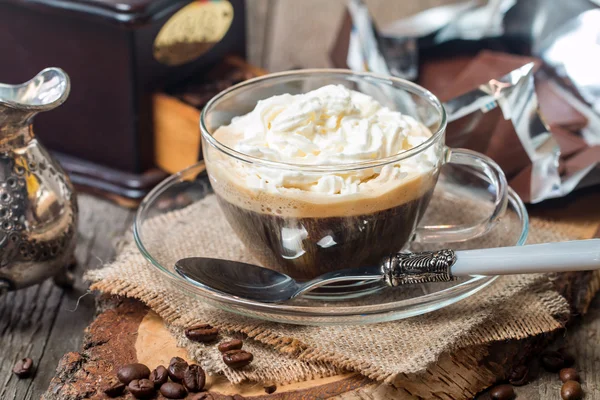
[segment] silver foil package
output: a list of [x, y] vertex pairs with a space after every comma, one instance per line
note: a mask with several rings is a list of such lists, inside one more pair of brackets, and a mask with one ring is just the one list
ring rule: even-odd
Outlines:
[[572, 19], [559, 28], [543, 41], [535, 51], [560, 77], [570, 80], [580, 94], [596, 113], [600, 114], [600, 9], [594, 9], [583, 13]]
[[[511, 122], [515, 131], [507, 131], [505, 135], [516, 134], [528, 159], [518, 161], [527, 164], [524, 168], [519, 168], [513, 176], [521, 176], [518, 191], [531, 202], [535, 203], [548, 198], [558, 197], [562, 194], [559, 167], [560, 147], [539, 116], [537, 96], [534, 87], [533, 71], [534, 64], [530, 63], [498, 79], [493, 79], [474, 90], [451, 100], [444, 104], [448, 114], [449, 127], [447, 143], [452, 146], [466, 146], [469, 139], [481, 129], [480, 124], [490, 123], [483, 116], [495, 110], [501, 113], [500, 118]], [[516, 161], [514, 157], [502, 160], [495, 157], [506, 172]], [[452, 123], [461, 121], [462, 126], [468, 126], [467, 130], [453, 129]], [[489, 154], [490, 144], [476, 150]], [[493, 149], [497, 153], [509, 153], [512, 149]]]
[[[600, 12], [587, 0], [575, 0], [567, 5], [543, 0], [492, 0], [488, 2], [475, 0], [430, 9], [409, 18], [397, 21], [378, 31], [369, 14], [367, 7], [359, 0], [351, 0], [349, 5], [352, 27], [348, 47], [347, 64], [351, 69], [392, 75], [412, 80], [417, 80], [420, 64], [419, 55], [423, 47], [429, 46], [429, 54], [444, 43], [465, 40], [476, 42], [490, 37], [526, 39], [529, 47], [553, 69], [549, 77], [545, 72], [539, 73], [552, 82], [553, 90], [587, 119], [587, 124], [579, 130], [567, 133], [583, 143], [576, 152], [563, 154], [555, 136], [560, 127], [551, 127], [540, 114], [533, 65], [525, 65], [504, 76], [495, 77], [469, 92], [449, 100], [445, 103], [450, 119], [447, 138], [449, 146], [470, 148], [490, 155], [503, 167], [512, 185], [527, 202], [535, 203], [564, 196], [576, 189], [600, 183], [600, 117], [596, 108], [600, 106], [600, 74], [591, 74], [600, 69], [600, 33]], [[569, 59], [568, 52], [577, 54]]]

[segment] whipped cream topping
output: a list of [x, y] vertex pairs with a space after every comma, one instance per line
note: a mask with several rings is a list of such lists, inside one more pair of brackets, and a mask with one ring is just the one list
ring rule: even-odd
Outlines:
[[[242, 153], [267, 160], [306, 165], [328, 165], [345, 164], [366, 160], [375, 160], [395, 155], [419, 145], [431, 137], [431, 132], [414, 118], [383, 106], [370, 96], [347, 88], [341, 85], [329, 85], [304, 94], [295, 95], [285, 94], [259, 101], [254, 110], [246, 115], [234, 118], [230, 125], [219, 128], [213, 135], [216, 139]], [[234, 168], [247, 187], [275, 192], [285, 190], [299, 190], [334, 195], [345, 195], [371, 189], [391, 181], [396, 181], [433, 169], [437, 163], [433, 151], [426, 151], [406, 160], [379, 168], [368, 168], [342, 173], [310, 173], [294, 170], [264, 167], [237, 162]]]

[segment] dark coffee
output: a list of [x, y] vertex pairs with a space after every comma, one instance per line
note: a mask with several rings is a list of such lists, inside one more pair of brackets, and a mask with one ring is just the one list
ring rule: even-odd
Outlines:
[[218, 196], [221, 208], [230, 224], [252, 254], [266, 267], [281, 271], [299, 280], [307, 280], [334, 270], [377, 264], [390, 253], [400, 251], [410, 239], [431, 198], [433, 191], [433, 187], [421, 196], [397, 206], [375, 212], [342, 217], [311, 217], [301, 218], [282, 216], [271, 213], [261, 213], [243, 208], [226, 200], [222, 196]]

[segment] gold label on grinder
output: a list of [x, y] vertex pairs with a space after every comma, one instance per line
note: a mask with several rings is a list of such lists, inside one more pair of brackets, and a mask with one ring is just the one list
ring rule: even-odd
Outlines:
[[196, 0], [175, 13], [165, 24], [158, 34], [154, 42], [153, 54], [156, 60], [163, 64], [170, 66], [181, 65], [196, 59], [209, 50], [224, 37], [231, 25], [234, 15], [234, 11], [230, 2], [225, 0]]

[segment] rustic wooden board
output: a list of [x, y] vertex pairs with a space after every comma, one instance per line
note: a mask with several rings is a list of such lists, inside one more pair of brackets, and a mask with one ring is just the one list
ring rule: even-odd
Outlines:
[[[500, 376], [504, 376], [513, 366], [543, 347], [549, 342], [552, 336], [548, 335], [521, 341], [512, 341], [474, 347], [457, 353], [444, 355], [436, 365], [432, 366], [427, 374], [406, 377], [401, 387], [378, 384], [356, 374], [350, 374], [287, 385], [279, 386], [274, 394], [267, 395], [261, 385], [252, 384], [232, 385], [220, 376], [208, 377], [207, 386], [217, 400], [235, 394], [240, 394], [249, 399], [291, 399], [337, 398], [341, 400], [362, 399], [412, 399], [416, 393], [425, 398], [454, 399], [473, 396], [470, 392], [464, 397], [465, 381], [471, 381], [472, 389], [486, 387]], [[138, 301], [113, 297], [101, 303], [106, 310], [87, 328], [82, 353], [69, 353], [63, 358], [44, 398], [48, 400], [61, 400], [85, 398], [107, 398], [97, 390], [102, 381], [115, 372], [119, 365], [132, 362], [141, 362], [153, 368], [158, 365], [166, 365], [171, 357], [176, 356], [188, 359], [186, 351], [176, 346], [176, 342], [160, 318]], [[544, 375], [542, 379], [547, 383], [542, 391], [534, 384], [517, 389], [520, 394], [530, 393], [524, 399], [547, 399], [558, 398], [556, 375]], [[574, 287], [563, 283], [568, 282], [581, 287], [587, 287], [575, 274], [569, 274], [558, 278], [559, 287]], [[576, 307], [587, 306], [591, 298], [590, 294], [576, 297], [582, 300]], [[589, 373], [583, 372], [584, 377], [594, 377]], [[579, 342], [571, 340], [571, 347]], [[122, 398], [133, 399], [129, 394]]]
[[[97, 392], [98, 383], [105, 377], [115, 373], [115, 368], [126, 363], [138, 361], [153, 367], [161, 364], [168, 365], [169, 359], [175, 355], [189, 360], [185, 350], [177, 347], [175, 341], [159, 317], [139, 302], [128, 299], [119, 299], [114, 297], [102, 302], [106, 309], [92, 324], [87, 331], [81, 353], [67, 353], [60, 362], [56, 376], [51, 383], [44, 399], [74, 399], [86, 397], [95, 398], [107, 398], [102, 394]], [[292, 399], [327, 398], [338, 393], [354, 389], [363, 385], [367, 379], [354, 375], [349, 375], [279, 387], [275, 395], [267, 395], [262, 386], [248, 384], [235, 387], [227, 382], [223, 377], [209, 377], [208, 385], [217, 400], [236, 393], [240, 393], [252, 399]], [[122, 398], [133, 399], [129, 394]]]

